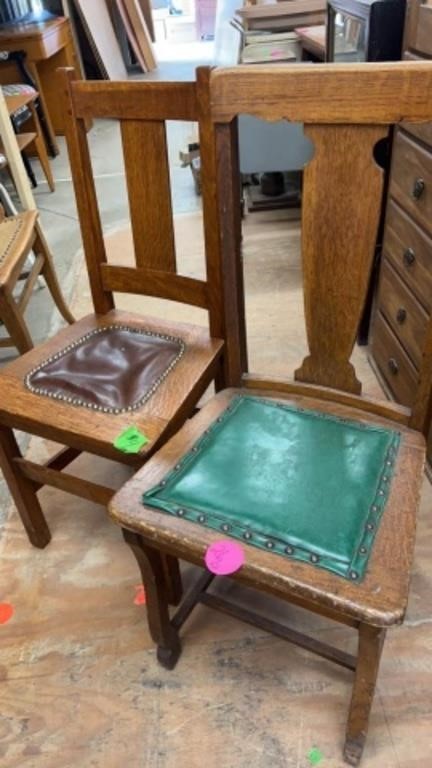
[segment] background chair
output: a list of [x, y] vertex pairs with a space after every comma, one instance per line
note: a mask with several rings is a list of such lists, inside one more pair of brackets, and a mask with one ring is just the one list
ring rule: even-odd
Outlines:
[[[2, 81], [3, 87], [10, 87], [18, 89], [27, 88], [27, 93], [31, 91], [38, 94], [37, 89], [36, 84], [30, 73], [26, 63], [26, 55], [25, 51], [0, 51], [0, 66], [2, 73]], [[54, 146], [43, 108], [38, 95], [35, 101], [35, 106], [46, 144], [47, 149], [50, 155], [54, 158], [58, 153], [58, 149]]]
[[[30, 159], [26, 151], [27, 147], [33, 144], [51, 192], [55, 190], [55, 184], [35, 104], [38, 98], [38, 92], [30, 86], [18, 84], [1, 86], [14, 130], [17, 135], [17, 141], [26, 170], [33, 187], [38, 185], [32, 167]], [[31, 118], [34, 131], [22, 132], [21, 128], [27, 125]]]
[[[73, 323], [74, 319], [64, 301], [54, 268], [50, 252], [38, 222], [38, 212], [33, 210], [6, 217], [0, 203], [0, 321], [7, 329], [9, 336], [5, 338], [0, 338], [0, 347], [16, 346], [22, 355], [34, 346], [24, 318], [24, 313], [39, 275], [44, 277], [55, 303], [67, 323]], [[15, 289], [19, 281], [25, 281], [18, 299], [14, 295]]]
[[[44, 548], [51, 537], [36, 494], [46, 484], [106, 505], [114, 490], [60, 471], [84, 450], [136, 468], [192, 414], [200, 397], [214, 379], [219, 388], [231, 381], [231, 364], [236, 364], [240, 341], [235, 318], [223, 310], [223, 291], [233, 283], [230, 265], [220, 247], [220, 231], [216, 224], [217, 213], [213, 148], [208, 141], [208, 115], [199, 105], [194, 83], [122, 83], [75, 82], [71, 71], [63, 71], [61, 87], [65, 97], [65, 109], [70, 114], [66, 136], [95, 314], [85, 317], [0, 371], [0, 458], [2, 469], [32, 544]], [[177, 275], [165, 127], [167, 120], [199, 121], [207, 181], [203, 189], [206, 281]], [[128, 267], [107, 263], [84, 121], [90, 116], [115, 118], [120, 121], [136, 263]], [[210, 328], [152, 318], [115, 309], [113, 292], [160, 297], [207, 310]], [[21, 457], [13, 432], [14, 428], [57, 441], [66, 447], [43, 467]], [[143, 444], [137, 453], [123, 452], [113, 444], [130, 426], [139, 430]]]
[[[296, 382], [274, 381], [246, 372], [244, 355], [239, 354], [243, 388], [219, 393], [163, 447], [111, 501], [110, 510], [137, 558], [146, 590], [149, 631], [158, 648], [158, 661], [169, 670], [177, 663], [181, 649], [179, 631], [198, 602], [272, 632], [355, 672], [344, 750], [345, 761], [356, 766], [363, 752], [381, 652], [387, 628], [404, 621], [414, 542], [416, 513], [425, 456], [423, 435], [431, 408], [432, 326], [428, 330], [415, 404], [411, 412], [398, 405], [361, 398], [361, 386], [350, 360], [365, 299], [372, 264], [383, 182], [382, 170], [374, 162], [374, 147], [401, 118], [412, 122], [432, 120], [432, 64], [401, 63], [389, 65], [316, 65], [312, 67], [249, 67], [198, 72], [201, 88], [209, 81], [213, 139], [216, 148], [223, 249], [235, 260], [236, 284], [231, 296], [242, 326], [244, 315], [236, 204], [238, 176], [234, 126], [239, 113], [273, 121], [284, 119], [302, 122], [314, 146], [314, 156], [305, 169], [302, 211], [302, 250], [306, 319], [309, 353], [295, 374]], [[241, 539], [246, 562], [232, 578], [358, 630], [358, 657], [249, 611], [207, 590], [214, 576], [205, 570], [174, 616], [170, 617], [161, 557], [168, 555], [202, 566], [207, 547], [221, 539]], [[384, 445], [375, 454], [376, 440]]]
[[[55, 187], [48, 156], [48, 151], [53, 157], [57, 152], [53, 145], [45, 116], [35, 84], [25, 63], [26, 55], [24, 51], [0, 51], [0, 68], [2, 75], [2, 90], [7, 102], [12, 122], [15, 132], [20, 134], [18, 141], [26, 170], [33, 187], [38, 185], [32, 168], [31, 161], [26, 150], [29, 145], [33, 146], [51, 191], [54, 191]], [[30, 125], [31, 131], [22, 132], [22, 128]]]

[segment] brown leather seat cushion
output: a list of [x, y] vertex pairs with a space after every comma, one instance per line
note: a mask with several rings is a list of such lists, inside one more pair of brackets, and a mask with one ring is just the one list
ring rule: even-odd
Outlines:
[[138, 408], [150, 397], [183, 354], [185, 346], [181, 339], [153, 333], [126, 326], [113, 325], [90, 332], [46, 361], [29, 373], [26, 379], [26, 386], [34, 393], [65, 401], [71, 404], [112, 413], [118, 413]]

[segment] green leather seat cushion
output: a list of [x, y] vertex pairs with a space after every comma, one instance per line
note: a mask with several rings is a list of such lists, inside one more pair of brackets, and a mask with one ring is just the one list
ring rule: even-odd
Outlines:
[[345, 419], [260, 398], [240, 395], [234, 398], [230, 405], [167, 476], [142, 497], [146, 505], [220, 531], [224, 534], [286, 557], [309, 562], [347, 578], [360, 581], [364, 576], [373, 543], [388, 497], [400, 436], [395, 430]]

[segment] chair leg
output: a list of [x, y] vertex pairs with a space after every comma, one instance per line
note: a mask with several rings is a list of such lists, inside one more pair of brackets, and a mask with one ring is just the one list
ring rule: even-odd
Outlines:
[[169, 605], [176, 606], [180, 603], [183, 593], [182, 579], [178, 559], [172, 556], [162, 554], [162, 559], [165, 577], [167, 592], [167, 597]]
[[23, 458], [12, 429], [0, 425], [0, 465], [20, 516], [30, 541], [35, 547], [44, 548], [50, 541], [51, 535], [37, 497], [33, 483], [24, 476], [13, 458]]
[[361, 758], [366, 739], [370, 712], [374, 696], [381, 654], [385, 636], [385, 630], [365, 624], [360, 624], [359, 631], [359, 637], [358, 658], [347, 726], [344, 750], [344, 759], [351, 765], [357, 766]]
[[36, 110], [33, 110], [33, 117], [36, 124], [36, 136], [34, 142], [39, 161], [47, 181], [50, 191], [54, 193], [55, 187], [54, 180], [48, 156], [44, 139], [41, 130], [40, 124], [37, 115]]
[[36, 188], [37, 187], [37, 183], [36, 178], [33, 171], [31, 163], [28, 157], [25, 152], [21, 152], [21, 154], [24, 166], [31, 183], [32, 188]]
[[21, 355], [33, 348], [33, 343], [21, 313], [12, 295], [6, 290], [0, 290], [0, 317], [8, 332], [12, 342], [17, 348]]
[[56, 305], [63, 318], [70, 324], [74, 324], [75, 320], [66, 303], [61, 290], [54, 267], [51, 254], [47, 243], [38, 224], [36, 226], [36, 236], [33, 248], [36, 254], [40, 253], [44, 255], [44, 265], [41, 271]]
[[168, 670], [173, 669], [177, 662], [181, 652], [181, 646], [178, 634], [170, 622], [168, 602], [168, 591], [163, 560], [161, 553], [146, 544], [141, 536], [126, 529], [122, 529], [124, 540], [130, 547], [137, 561], [145, 587], [149, 631], [153, 640], [157, 645], [157, 657], [160, 664]]

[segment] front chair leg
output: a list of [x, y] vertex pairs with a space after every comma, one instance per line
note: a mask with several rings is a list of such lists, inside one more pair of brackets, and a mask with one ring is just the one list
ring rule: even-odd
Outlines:
[[131, 549], [137, 561], [145, 588], [146, 594], [147, 614], [149, 630], [153, 640], [157, 645], [157, 656], [159, 663], [167, 669], [173, 669], [179, 657], [181, 650], [180, 640], [177, 632], [171, 624], [169, 614], [169, 591], [167, 584], [163, 558], [160, 552], [147, 545], [141, 536], [126, 529], [122, 529], [124, 539]]
[[24, 476], [14, 459], [23, 458], [12, 430], [0, 425], [0, 465], [12, 496], [30, 541], [35, 547], [44, 548], [49, 542], [51, 538], [50, 532], [38, 500], [34, 484]]
[[161, 554], [165, 577], [167, 592], [167, 599], [169, 604], [173, 606], [179, 605], [183, 594], [182, 579], [178, 559], [170, 555]]
[[359, 635], [358, 656], [351, 702], [348, 719], [344, 752], [344, 759], [351, 765], [357, 766], [361, 758], [366, 739], [370, 712], [374, 696], [381, 654], [385, 636], [385, 630], [365, 624], [360, 624]]

